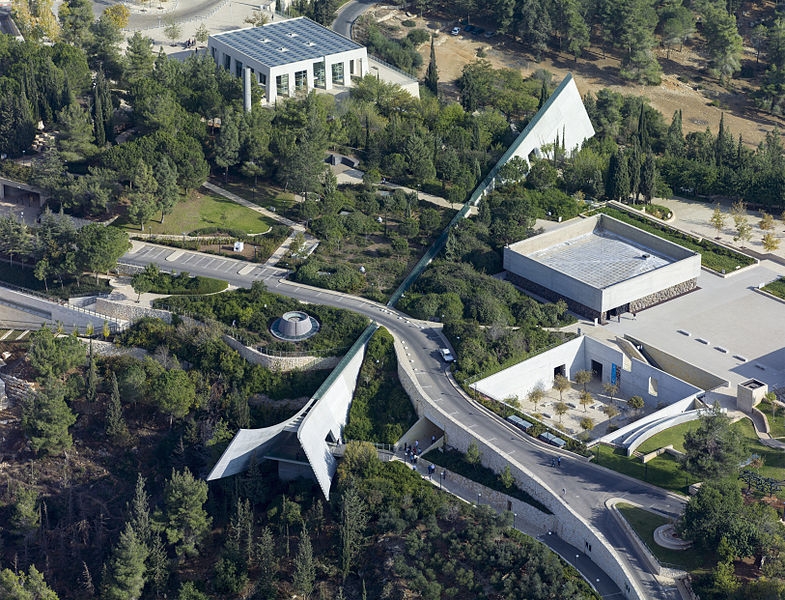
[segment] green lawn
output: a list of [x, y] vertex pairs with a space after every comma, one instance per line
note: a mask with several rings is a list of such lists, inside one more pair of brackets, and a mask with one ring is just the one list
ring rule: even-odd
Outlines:
[[689, 485], [699, 480], [684, 472], [676, 458], [667, 454], [657, 457], [645, 464], [635, 457], [627, 457], [625, 452], [621, 449], [612, 449], [608, 447], [598, 446], [594, 449], [596, 463], [616, 471], [678, 493], [686, 494]]
[[264, 208], [273, 209], [278, 213], [290, 217], [297, 217], [293, 194], [271, 187], [266, 182], [265, 184], [259, 183], [254, 191], [252, 187], [245, 178], [231, 177], [225, 183], [222, 177], [211, 181], [216, 185], [241, 197], [246, 200]]
[[[189, 199], [177, 204], [172, 214], [167, 215], [163, 224], [159, 223], [160, 215], [145, 225], [145, 233], [179, 235], [203, 228], [216, 227], [243, 231], [249, 234], [267, 233], [275, 222], [265, 216], [220, 196], [200, 191], [192, 193]], [[120, 223], [129, 233], [140, 232], [138, 225], [130, 222], [124, 218]]]
[[683, 452], [684, 448], [683, 444], [684, 440], [684, 436], [688, 431], [692, 431], [698, 429], [700, 425], [700, 421], [696, 420], [678, 425], [670, 428], [652, 437], [639, 446], [637, 450], [643, 454], [646, 454], [659, 448], [672, 444], [675, 449]]
[[[619, 472], [675, 492], [686, 493], [688, 485], [700, 481], [684, 471], [675, 457], [664, 453], [644, 465], [640, 460], [634, 457], [627, 457], [623, 449], [615, 449], [605, 446], [598, 446], [593, 449], [596, 463]], [[757, 454], [763, 459], [764, 465], [759, 471], [760, 475], [778, 480], [785, 480], [785, 455], [782, 451], [765, 446], [758, 440], [751, 422], [746, 418], [732, 424], [741, 434], [747, 445], [748, 455]], [[642, 445], [638, 450], [644, 453], [672, 443], [676, 449], [683, 450], [683, 437], [687, 430], [698, 427], [700, 422], [696, 421], [674, 427], [655, 436]]]
[[763, 287], [764, 290], [780, 298], [785, 299], [785, 278], [780, 278], [776, 280], [771, 282]]
[[776, 438], [781, 438], [785, 437], [785, 409], [778, 407], [776, 416], [772, 416], [771, 406], [767, 402], [763, 402], [757, 405], [757, 408], [766, 415], [771, 431], [771, 435]]
[[693, 571], [699, 569], [709, 569], [713, 566], [712, 557], [703, 556], [690, 549], [681, 551], [666, 549], [655, 543], [653, 535], [656, 528], [671, 522], [668, 518], [625, 503], [620, 503], [616, 505], [619, 511], [638, 535], [645, 543], [661, 564], [672, 565], [687, 571]]

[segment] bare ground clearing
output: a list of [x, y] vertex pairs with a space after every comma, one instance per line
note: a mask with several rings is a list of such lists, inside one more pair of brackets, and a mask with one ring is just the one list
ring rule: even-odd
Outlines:
[[[638, 95], [648, 98], [652, 106], [662, 112], [667, 125], [676, 110], [683, 109], [683, 132], [701, 131], [708, 127], [716, 134], [721, 116], [724, 112], [726, 125], [736, 138], [740, 133], [747, 145], [756, 146], [774, 127], [785, 128], [783, 119], [756, 110], [748, 96], [751, 86], [744, 80], [734, 79], [732, 92], [718, 85], [717, 81], [704, 73], [705, 61], [692, 46], [686, 46], [680, 51], [672, 51], [668, 60], [664, 49], [660, 49], [658, 57], [663, 68], [662, 83], [658, 86], [644, 86], [627, 82], [618, 76], [619, 59], [610, 54], [604, 57], [601, 49], [593, 47], [576, 62], [568, 53], [548, 52], [537, 63], [522, 44], [501, 36], [491, 38], [477, 37], [462, 31], [457, 37], [448, 33], [457, 22], [428, 16], [424, 18], [408, 16], [402, 11], [379, 6], [374, 9], [376, 19], [399, 27], [403, 34], [410, 30], [400, 24], [407, 19], [416, 20], [417, 26], [438, 34], [435, 41], [440, 90], [446, 97], [458, 99], [458, 92], [455, 83], [464, 65], [475, 60], [480, 48], [493, 66], [517, 69], [526, 77], [539, 69], [547, 69], [559, 79], [571, 72], [581, 93], [595, 92], [605, 88], [627, 95]], [[422, 78], [428, 65], [430, 48], [427, 42], [419, 49], [423, 56]], [[754, 63], [754, 51], [747, 47], [744, 60]]]

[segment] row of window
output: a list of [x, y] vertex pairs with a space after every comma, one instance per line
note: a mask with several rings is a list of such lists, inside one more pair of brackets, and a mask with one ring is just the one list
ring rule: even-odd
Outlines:
[[[325, 61], [313, 62], [313, 71], [314, 87], [321, 88], [326, 88]], [[336, 63], [331, 65], [331, 75], [332, 83], [338, 85], [344, 85], [345, 81], [344, 74], [344, 63]], [[289, 96], [289, 74], [276, 75], [276, 88], [278, 96]], [[295, 91], [307, 90], [308, 84], [307, 69], [294, 72], [294, 87]], [[262, 73], [256, 73], [252, 67], [251, 72], [255, 77], [258, 84], [265, 88], [267, 84], [266, 75]], [[234, 66], [234, 75], [242, 78], [244, 65], [241, 61], [235, 59]], [[223, 69], [231, 70], [232, 56], [227, 54], [223, 54]], [[351, 59], [349, 63], [350, 76], [355, 74], [355, 60]], [[216, 50], [213, 46], [211, 50], [214, 60], [216, 55]]]

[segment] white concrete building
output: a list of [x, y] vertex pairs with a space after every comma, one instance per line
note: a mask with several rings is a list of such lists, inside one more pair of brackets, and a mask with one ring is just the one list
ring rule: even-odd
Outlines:
[[209, 36], [208, 51], [217, 64], [228, 70], [237, 77], [243, 77], [245, 68], [250, 70], [251, 80], [263, 88], [265, 99], [272, 104], [279, 96], [288, 97], [300, 92], [308, 92], [314, 89], [330, 90], [339, 86], [350, 87], [354, 77], [362, 77], [369, 73], [369, 64], [366, 48], [339, 34], [305, 17], [301, 17], [282, 21], [272, 22], [260, 27], [251, 27]]
[[574, 312], [602, 321], [625, 312], [636, 312], [694, 290], [701, 267], [700, 255], [676, 244], [600, 213], [584, 219], [575, 219], [550, 231], [504, 247], [503, 261], [508, 280], [552, 301], [564, 299]]

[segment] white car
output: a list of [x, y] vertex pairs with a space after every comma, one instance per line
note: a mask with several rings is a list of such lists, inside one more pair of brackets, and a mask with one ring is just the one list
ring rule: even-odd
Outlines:
[[460, 34], [461, 30], [461, 28], [457, 26], [455, 27], [453, 27], [450, 33], [451, 35], [456, 36]]
[[441, 348], [439, 351], [444, 361], [450, 363], [448, 362], [453, 362], [455, 359], [451, 352], [448, 348]]

